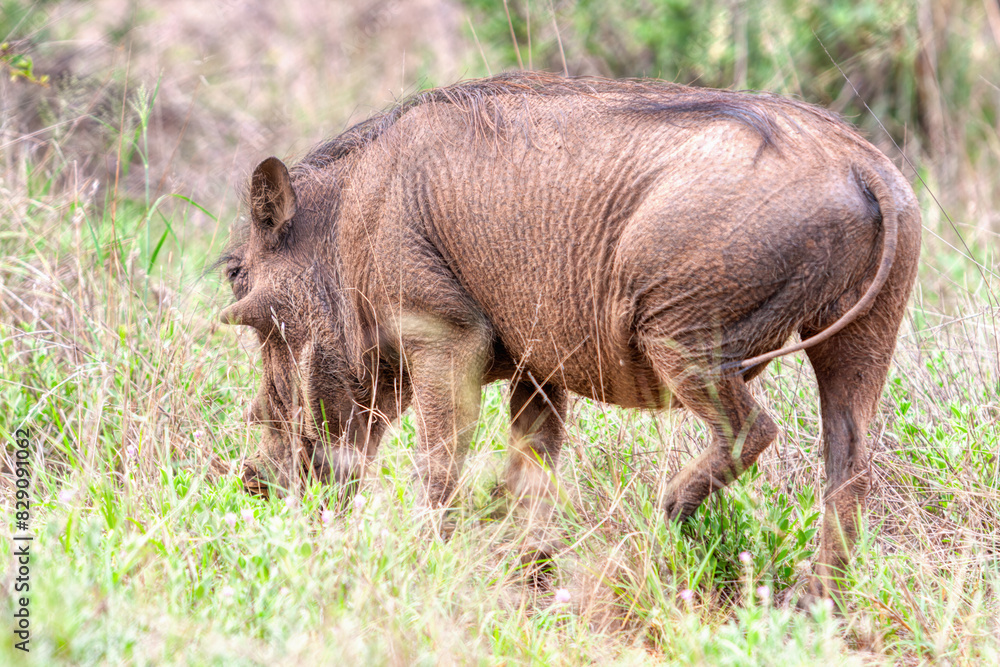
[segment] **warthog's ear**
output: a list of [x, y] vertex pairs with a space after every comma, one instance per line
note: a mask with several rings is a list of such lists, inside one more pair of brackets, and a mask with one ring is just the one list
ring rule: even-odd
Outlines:
[[282, 161], [273, 156], [262, 161], [252, 174], [250, 198], [253, 223], [264, 236], [273, 242], [277, 242], [283, 236], [296, 210], [296, 199], [288, 170]]

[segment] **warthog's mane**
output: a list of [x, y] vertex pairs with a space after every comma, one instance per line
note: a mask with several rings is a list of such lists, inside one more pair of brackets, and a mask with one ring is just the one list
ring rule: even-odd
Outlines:
[[779, 115], [789, 119], [792, 110], [812, 116], [857, 136], [853, 129], [832, 112], [806, 103], [768, 93], [750, 93], [693, 87], [657, 80], [616, 80], [593, 77], [565, 77], [551, 73], [515, 71], [419, 92], [351, 127], [338, 136], [315, 147], [292, 169], [293, 173], [304, 174], [330, 165], [375, 141], [411, 109], [430, 104], [454, 105], [464, 113], [467, 125], [481, 136], [494, 136], [509, 128], [509, 123], [493, 100], [500, 96], [548, 96], [596, 96], [609, 93], [615, 96], [614, 110], [621, 113], [651, 116], [674, 124], [689, 124], [728, 119], [747, 127], [761, 138], [761, 148], [777, 148], [783, 132], [777, 121]]

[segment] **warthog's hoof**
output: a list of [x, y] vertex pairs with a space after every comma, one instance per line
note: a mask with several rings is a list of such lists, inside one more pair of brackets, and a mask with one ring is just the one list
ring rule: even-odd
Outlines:
[[731, 470], [732, 464], [727, 454], [716, 449], [708, 448], [691, 461], [670, 479], [664, 492], [662, 508], [669, 520], [684, 521], [692, 515], [711, 492], [721, 489], [728, 484], [723, 479], [732, 479], [734, 475]]
[[666, 499], [663, 505], [663, 510], [668, 520], [679, 522], [683, 522], [690, 518], [701, 504], [698, 503], [685, 502], [683, 498], [674, 496]]
[[677, 474], [670, 480], [664, 493], [662, 508], [668, 520], [682, 522], [690, 518], [695, 512], [708, 494], [708, 486], [690, 474], [686, 474], [686, 468]]

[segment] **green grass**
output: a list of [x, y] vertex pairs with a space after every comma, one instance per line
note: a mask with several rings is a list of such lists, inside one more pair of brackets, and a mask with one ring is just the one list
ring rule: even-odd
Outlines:
[[[663, 480], [702, 445], [705, 429], [688, 415], [626, 412], [581, 400], [574, 403], [561, 468], [560, 528], [565, 547], [556, 560], [555, 586], [570, 592], [568, 604], [529, 587], [517, 553], [523, 533], [490, 495], [504, 464], [507, 419], [502, 386], [490, 387], [459, 500], [458, 527], [449, 542], [436, 539], [412, 487], [414, 428], [407, 417], [392, 430], [360, 492], [365, 501], [340, 510], [333, 489], [311, 485], [297, 503], [246, 497], [235, 476], [209, 474], [213, 455], [236, 462], [254, 449], [256, 434], [237, 417], [257, 380], [251, 336], [216, 325], [215, 314], [227, 297], [215, 274], [203, 274], [215, 232], [206, 230], [168, 235], [154, 261], [143, 225], [151, 219], [142, 204], [119, 204], [114, 238], [107, 209], [64, 193], [26, 188], [8, 198], [14, 221], [0, 240], [4, 311], [0, 324], [0, 431], [12, 452], [14, 430], [27, 426], [33, 441], [32, 652], [33, 664], [411, 664], [469, 663], [560, 664], [612, 660], [619, 663], [800, 664], [935, 661], [985, 665], [999, 658], [998, 620], [1000, 475], [995, 345], [992, 312], [971, 291], [955, 292], [979, 317], [944, 322], [916, 299], [913, 308], [921, 330], [905, 325], [879, 417], [872, 426], [874, 483], [865, 530], [850, 572], [846, 614], [788, 610], [817, 544], [822, 479], [816, 394], [809, 366], [797, 356], [776, 363], [756, 390], [785, 430], [778, 441], [736, 485], [712, 498], [682, 527], [664, 522], [656, 503]], [[7, 640], [0, 644], [0, 663], [27, 661]], [[175, 229], [184, 229], [185, 201], [168, 218]], [[1, 605], [9, 619], [16, 601], [8, 592]], [[2, 542], [0, 553], [9, 562], [12, 541]]]

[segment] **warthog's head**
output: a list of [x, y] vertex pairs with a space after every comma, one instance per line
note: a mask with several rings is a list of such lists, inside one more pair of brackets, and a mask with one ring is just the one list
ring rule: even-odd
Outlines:
[[260, 477], [266, 475], [286, 487], [294, 471], [312, 471], [325, 479], [336, 466], [326, 458], [329, 446], [345, 438], [357, 413], [359, 383], [348, 364], [342, 317], [342, 298], [337, 283], [329, 236], [336, 205], [312, 190], [319, 187], [310, 182], [294, 189], [288, 169], [278, 158], [268, 158], [259, 164], [252, 175], [249, 193], [250, 225], [243, 238], [220, 261], [237, 301], [223, 310], [220, 316], [223, 323], [249, 326], [255, 330], [260, 342], [263, 365], [263, 384], [248, 410], [248, 420], [264, 425], [265, 436], [258, 460], [250, 462], [243, 475], [249, 491], [264, 492]]

